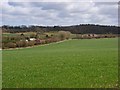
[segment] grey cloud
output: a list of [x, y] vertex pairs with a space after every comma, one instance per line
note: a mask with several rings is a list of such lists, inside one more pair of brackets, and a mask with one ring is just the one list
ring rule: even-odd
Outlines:
[[84, 23], [90, 23], [107, 24], [113, 24], [113, 25], [117, 23], [117, 9], [118, 9], [116, 5], [118, 4], [114, 3], [106, 3], [98, 2], [100, 3], [92, 2], [72, 2], [68, 3], [62, 2], [10, 2], [5, 4], [5, 8], [4, 6], [3, 9], [2, 15], [4, 15], [3, 20], [4, 20], [3, 22], [7, 24], [23, 24], [21, 23], [31, 24], [54, 25], [58, 24], [59, 25], [68, 25]]
[[52, 2], [42, 2], [36, 3], [38, 2], [34, 2], [30, 4], [35, 7], [41, 7], [43, 11], [44, 10], [52, 10], [50, 9], [55, 10], [63, 10], [65, 6], [65, 4], [64, 3]]
[[117, 2], [95, 2], [95, 4], [99, 6], [100, 5], [117, 5], [119, 3]]
[[[110, 2], [112, 3], [109, 2], [107, 3], [100, 3], [99, 6], [97, 2], [96, 6], [99, 7], [99, 13], [97, 14], [102, 15], [103, 15], [105, 20], [108, 21], [109, 19], [109, 22], [112, 22], [117, 23], [118, 17], [118, 4], [116, 3]], [[107, 17], [108, 19], [106, 19]], [[117, 22], [115, 22], [115, 21], [116, 21]]]

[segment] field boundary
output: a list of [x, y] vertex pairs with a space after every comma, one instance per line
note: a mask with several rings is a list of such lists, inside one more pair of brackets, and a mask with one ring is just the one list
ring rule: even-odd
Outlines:
[[3, 49], [0, 50], [11, 50], [22, 49], [33, 48], [34, 47], [45, 46], [53, 44], [61, 43], [66, 41], [73, 40], [75, 39], [70, 39], [68, 40], [64, 40], [60, 41], [47, 44], [43, 44], [31, 46], [27, 47], [15, 48]]

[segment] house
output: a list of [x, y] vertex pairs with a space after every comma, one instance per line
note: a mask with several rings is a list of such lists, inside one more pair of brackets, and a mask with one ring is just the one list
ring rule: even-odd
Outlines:
[[33, 38], [30, 38], [30, 41], [35, 41], [37, 39]]

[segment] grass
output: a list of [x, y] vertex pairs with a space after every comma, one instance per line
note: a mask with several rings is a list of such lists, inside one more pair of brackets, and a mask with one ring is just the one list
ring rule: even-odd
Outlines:
[[[20, 36], [22, 33], [4, 33], [1, 35], [6, 36], [12, 37], [15, 36]], [[23, 33], [25, 36], [30, 36], [32, 34], [37, 34], [33, 32], [26, 32], [28, 33]]]
[[[2, 34], [3, 37], [7, 36], [8, 37], [12, 37], [21, 36], [22, 33], [2, 33]], [[46, 38], [46, 35], [43, 35], [46, 34], [50, 35], [48, 36], [55, 35], [58, 33], [56, 32], [48, 32], [38, 36], [42, 39]], [[23, 32], [24, 36], [29, 37], [32, 35], [32, 36], [37, 34], [34, 32], [24, 32], [24, 34]]]
[[76, 40], [71, 40], [60, 43], [52, 44], [45, 46], [40, 46], [32, 48], [21, 49], [17, 50], [3, 50], [3, 88], [92, 88], [90, 87], [98, 88], [102, 87], [103, 88], [114, 88], [117, 86], [118, 80], [118, 45], [117, 38], [113, 38], [115, 39], [106, 39]]

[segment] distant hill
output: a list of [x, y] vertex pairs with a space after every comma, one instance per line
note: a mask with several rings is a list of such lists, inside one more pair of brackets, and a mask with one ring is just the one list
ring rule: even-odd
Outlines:
[[15, 33], [18, 32], [32, 32], [30, 31], [35, 32], [39, 32], [43, 31], [41, 32], [45, 31], [43, 32], [56, 31], [70, 31], [71, 33], [78, 34], [86, 34], [90, 33], [99, 34], [120, 34], [120, 27], [116, 26], [99, 25], [89, 24], [82, 24], [78, 25], [66, 26], [32, 26], [34, 25], [28, 26], [23, 25], [19, 26], [12, 26], [4, 25], [1, 27], [4, 33], [5, 32]]

